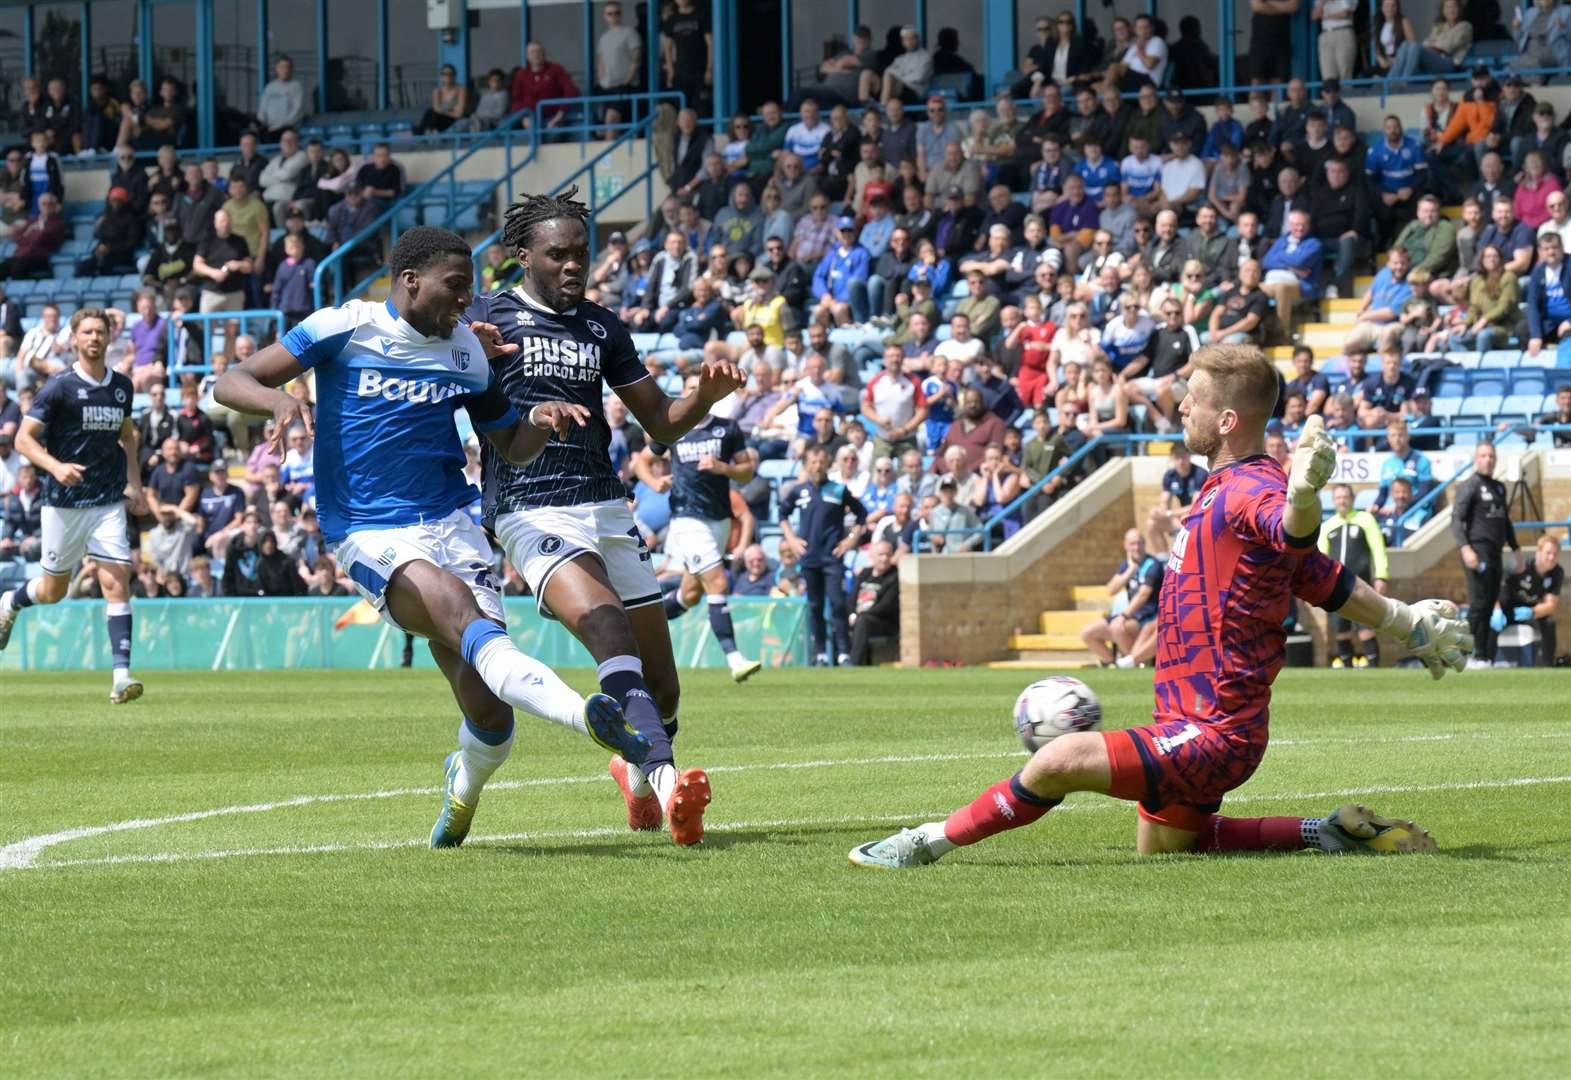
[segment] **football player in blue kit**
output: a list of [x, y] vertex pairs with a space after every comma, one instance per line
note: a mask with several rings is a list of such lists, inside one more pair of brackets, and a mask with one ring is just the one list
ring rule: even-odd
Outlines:
[[[725, 551], [731, 528], [731, 483], [745, 484], [753, 478], [756, 468], [756, 452], [746, 447], [744, 434], [733, 420], [709, 415], [673, 445], [653, 443], [633, 460], [639, 478], [659, 491], [669, 489], [672, 518], [664, 540], [667, 552], [683, 564], [683, 578], [678, 588], [665, 597], [664, 610], [668, 620], [680, 617], [703, 595], [712, 632], [725, 655], [734, 681], [743, 683], [762, 668], [759, 661], [745, 657], [738, 648], [729, 605], [729, 583], [725, 563]], [[649, 467], [649, 458], [670, 455], [671, 473], [657, 477]], [[684, 383], [684, 393], [697, 393], [698, 376], [688, 376]]]
[[583, 299], [590, 262], [587, 209], [572, 187], [561, 196], [526, 195], [507, 211], [502, 242], [523, 268], [520, 285], [478, 298], [469, 313], [474, 322], [494, 325], [504, 341], [517, 347], [499, 360], [502, 386], [513, 406], [524, 410], [544, 401], [567, 401], [593, 414], [524, 467], [513, 465], [485, 446], [485, 517], [528, 585], [542, 614], [558, 619], [585, 645], [596, 661], [602, 691], [621, 702], [628, 720], [653, 746], [645, 766], [615, 758], [609, 764], [627, 802], [629, 825], [636, 829], [659, 829], [663, 814], [679, 847], [702, 841], [704, 809], [712, 797], [708, 777], [700, 768], [677, 772], [670, 740], [677, 727], [679, 684], [660, 589], [628, 502], [626, 488], [610, 463], [610, 431], [602, 413], [606, 385], [620, 397], [652, 440], [671, 446], [704, 420], [715, 403], [745, 386], [745, 378], [731, 360], [704, 361], [693, 392], [675, 400], [664, 394], [644, 367], [628, 332], [613, 312]]
[[[386, 302], [355, 301], [311, 315], [277, 342], [221, 376], [214, 393], [219, 403], [242, 412], [273, 415], [279, 440], [296, 424], [314, 432], [318, 515], [325, 541], [360, 593], [392, 625], [425, 637], [463, 712], [458, 747], [446, 760], [443, 806], [431, 834], [432, 848], [460, 846], [468, 832], [482, 787], [511, 752], [514, 706], [585, 735], [604, 748], [639, 762], [649, 754], [649, 743], [628, 724], [616, 700], [596, 693], [586, 701], [544, 665], [519, 651], [503, 628], [503, 607], [492, 569], [490, 541], [466, 511], [476, 493], [463, 474], [466, 459], [453, 414], [463, 407], [489, 447], [510, 461], [525, 463], [539, 454], [553, 435], [563, 439], [588, 420], [586, 409], [566, 402], [538, 402], [521, 417], [502, 393], [488, 359], [508, 351], [491, 325], [459, 323], [473, 296], [473, 264], [464, 238], [443, 229], [419, 226], [402, 233], [389, 259], [393, 288]], [[308, 370], [315, 372], [317, 411], [279, 389]]]
[[85, 555], [93, 557], [106, 608], [113, 669], [110, 703], [123, 704], [140, 698], [144, 685], [129, 673], [132, 631], [130, 600], [131, 552], [126, 512], [147, 513], [138, 462], [139, 435], [130, 414], [133, 388], [127, 376], [108, 369], [105, 360], [110, 337], [109, 316], [102, 309], [84, 308], [74, 314], [70, 323], [76, 360], [71, 368], [51, 378], [40, 391], [15, 435], [15, 449], [45, 476], [41, 518], [42, 576], [0, 597], [0, 651], [5, 648], [20, 612], [35, 604], [54, 604], [65, 598], [72, 576]]

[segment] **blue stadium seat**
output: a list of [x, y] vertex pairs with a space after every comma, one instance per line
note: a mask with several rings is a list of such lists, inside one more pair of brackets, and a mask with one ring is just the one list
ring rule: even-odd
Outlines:
[[757, 473], [764, 479], [776, 484], [789, 479], [796, 473], [796, 463], [788, 459], [771, 459], [760, 462]]
[[1443, 419], [1454, 417], [1460, 412], [1464, 397], [1459, 393], [1451, 396], [1437, 397], [1432, 400], [1432, 414]]
[[1556, 368], [1557, 360], [1557, 351], [1550, 349], [1543, 349], [1535, 356], [1531, 356], [1524, 352], [1521, 363], [1522, 367], [1542, 369]]
[[1514, 394], [1545, 394], [1547, 386], [1547, 375], [1542, 369], [1534, 368], [1521, 368], [1513, 372], [1511, 379], [1511, 389]]
[[1504, 398], [1499, 408], [1497, 415], [1508, 418], [1515, 417], [1525, 419], [1536, 418], [1543, 396], [1539, 393], [1514, 392]]
[[1504, 395], [1490, 394], [1479, 394], [1475, 393], [1463, 400], [1458, 415], [1481, 417], [1486, 421], [1498, 411]]
[[1496, 349], [1483, 354], [1480, 363], [1481, 368], [1513, 368], [1517, 367], [1522, 355], [1522, 351], [1509, 349], [1503, 350]]
[[1378, 487], [1366, 487], [1356, 491], [1354, 495], [1354, 509], [1359, 510], [1367, 510], [1372, 507], [1378, 495]]
[[1502, 395], [1506, 392], [1507, 376], [1499, 370], [1481, 371], [1470, 372], [1468, 381], [1468, 395], [1480, 395], [1489, 394]]
[[1481, 358], [1479, 353], [1475, 351], [1469, 352], [1448, 352], [1445, 357], [1450, 363], [1458, 365], [1465, 369], [1474, 369], [1479, 366]]
[[1465, 396], [1467, 385], [1467, 373], [1461, 369], [1451, 368], [1442, 371], [1440, 381], [1435, 394], [1435, 398], [1448, 397], [1458, 398]]
[[[1453, 441], [1452, 445], [1459, 448], [1470, 448], [1479, 442], [1479, 435], [1475, 432], [1457, 432], [1452, 437]], [[1452, 427], [1477, 427], [1487, 423], [1487, 417], [1475, 415], [1457, 415], [1452, 422]]]
[[779, 553], [782, 540], [782, 535], [762, 536], [759, 541], [770, 561], [777, 563], [779, 559]]
[[953, 283], [950, 290], [950, 296], [955, 299], [963, 299], [969, 295], [969, 288], [968, 283], [965, 278]]

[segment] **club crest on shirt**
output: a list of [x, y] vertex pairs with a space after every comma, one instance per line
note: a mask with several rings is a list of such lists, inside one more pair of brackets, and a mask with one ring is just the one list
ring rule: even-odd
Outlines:
[[470, 355], [467, 350], [463, 350], [455, 348], [452, 352], [453, 361], [460, 372], [464, 372], [468, 370], [470, 363]]
[[124, 404], [126, 401], [126, 394], [123, 388], [117, 387], [114, 392], [114, 396], [117, 403]]
[[585, 324], [593, 335], [602, 340], [607, 339], [607, 332], [604, 326], [595, 320], [590, 319], [586, 319]]
[[1214, 490], [1201, 499], [1200, 510], [1204, 511], [1209, 509], [1216, 496], [1216, 491]]
[[541, 554], [549, 556], [555, 553], [561, 549], [564, 542], [560, 537], [552, 535], [542, 538], [538, 545], [538, 549]]

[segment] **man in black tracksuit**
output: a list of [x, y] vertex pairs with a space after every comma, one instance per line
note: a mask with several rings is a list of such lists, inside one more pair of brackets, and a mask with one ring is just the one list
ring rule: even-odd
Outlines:
[[1453, 504], [1453, 534], [1458, 543], [1465, 569], [1468, 605], [1468, 622], [1476, 643], [1475, 658], [1492, 664], [1496, 655], [1496, 635], [1490, 624], [1503, 579], [1502, 561], [1504, 547], [1509, 546], [1515, 553], [1519, 547], [1508, 513], [1506, 488], [1493, 475], [1497, 453], [1491, 443], [1481, 442], [1475, 450], [1474, 473], [1461, 483]]
[[893, 561], [893, 546], [885, 540], [872, 543], [870, 550], [871, 564], [856, 573], [852, 619], [851, 663], [856, 666], [872, 665], [872, 640], [876, 637], [899, 637], [899, 594], [898, 569]]

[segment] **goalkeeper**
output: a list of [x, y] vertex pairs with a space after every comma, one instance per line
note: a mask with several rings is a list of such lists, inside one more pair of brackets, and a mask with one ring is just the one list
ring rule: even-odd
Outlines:
[[1264, 431], [1279, 392], [1276, 370], [1253, 346], [1216, 345], [1195, 354], [1188, 395], [1179, 407], [1187, 447], [1208, 459], [1210, 472], [1173, 544], [1159, 600], [1154, 723], [1129, 730], [1065, 734], [1040, 749], [1019, 773], [994, 785], [950, 816], [856, 848], [849, 854], [853, 864], [897, 869], [930, 863], [952, 850], [1039, 820], [1070, 792], [1092, 791], [1139, 803], [1136, 849], [1143, 853], [1318, 849], [1329, 852], [1403, 853], [1435, 850], [1429, 834], [1409, 821], [1383, 818], [1358, 805], [1344, 805], [1324, 817], [1236, 818], [1219, 814], [1224, 796], [1251, 777], [1267, 750], [1270, 686], [1285, 660], [1283, 621], [1296, 597], [1375, 629], [1421, 660], [1435, 678], [1464, 667], [1473, 643], [1453, 604], [1430, 599], [1411, 606], [1380, 594], [1340, 563], [1315, 549], [1321, 522], [1320, 491], [1334, 469], [1336, 451], [1318, 416], [1306, 423], [1288, 475], [1263, 450]]

